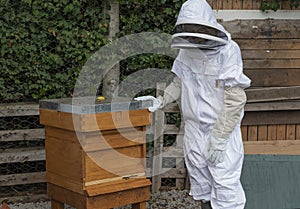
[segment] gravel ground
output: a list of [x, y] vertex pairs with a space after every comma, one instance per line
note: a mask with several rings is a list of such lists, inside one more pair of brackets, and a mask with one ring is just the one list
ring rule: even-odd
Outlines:
[[[158, 192], [152, 195], [151, 194], [151, 199], [147, 205], [147, 209], [201, 209], [201, 206], [199, 202], [195, 201], [188, 195], [188, 191], [186, 190], [179, 191], [177, 190], [169, 190], [171, 191], [166, 191]], [[36, 202], [38, 203], [15, 204], [11, 204], [8, 206], [12, 209], [51, 209], [50, 202]], [[117, 209], [131, 209], [130, 205], [125, 207], [121, 207]], [[68, 206], [64, 207], [67, 209], [73, 209], [72, 207]]]

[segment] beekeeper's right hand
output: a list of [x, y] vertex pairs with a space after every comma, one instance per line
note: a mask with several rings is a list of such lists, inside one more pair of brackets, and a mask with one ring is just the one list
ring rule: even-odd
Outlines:
[[160, 107], [161, 109], [161, 107], [163, 103], [163, 99], [160, 95], [158, 98], [156, 98], [152, 96], [143, 96], [139, 97], [133, 99], [135, 100], [140, 101], [148, 100], [152, 100], [153, 104], [152, 106], [147, 109], [151, 112], [154, 112], [158, 110]]
[[181, 94], [181, 82], [179, 78], [177, 77], [175, 77], [169, 86], [165, 89], [163, 97], [161, 96], [159, 96], [156, 98], [152, 96], [143, 96], [135, 98], [135, 100], [139, 101], [146, 100], [152, 100], [153, 102], [153, 106], [148, 108], [148, 109], [150, 112], [154, 112], [161, 108], [165, 107], [168, 104], [174, 101], [179, 99]]

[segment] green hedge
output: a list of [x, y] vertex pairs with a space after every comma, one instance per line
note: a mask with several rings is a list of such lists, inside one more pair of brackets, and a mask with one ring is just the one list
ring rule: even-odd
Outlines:
[[102, 9], [101, 1], [93, 1], [51, 0], [36, 1], [32, 0], [1, 0], [0, 5], [0, 39], [1, 43], [0, 70], [1, 74], [0, 81], [0, 98], [2, 102], [34, 101], [43, 98], [54, 98], [70, 96], [75, 82], [81, 67], [92, 53], [107, 42], [108, 25], [107, 20], [101, 13]]
[[[119, 0], [120, 4], [120, 32], [119, 36], [123, 36], [129, 34], [144, 32], [161, 32], [163, 33], [172, 34], [173, 29], [180, 9], [182, 5], [186, 0], [133, 0], [129, 1], [123, 0]], [[153, 54], [147, 54], [132, 57], [125, 60], [121, 63], [121, 68], [122, 76], [125, 77], [129, 74], [138, 70], [143, 69], [149, 68], [170, 69], [173, 61], [172, 58], [161, 55]]]

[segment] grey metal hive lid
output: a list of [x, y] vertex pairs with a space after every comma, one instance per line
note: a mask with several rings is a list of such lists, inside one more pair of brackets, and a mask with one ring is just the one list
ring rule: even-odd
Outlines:
[[80, 114], [90, 114], [107, 112], [111, 112], [131, 110], [147, 109], [147, 108], [152, 106], [152, 100], [140, 101], [133, 101], [132, 98], [125, 98], [121, 97], [110, 99], [106, 99], [102, 101], [95, 100], [95, 97], [78, 97], [76, 98], [66, 98], [58, 99], [40, 100], [39, 105], [40, 109], [45, 109], [54, 110], [62, 112]]

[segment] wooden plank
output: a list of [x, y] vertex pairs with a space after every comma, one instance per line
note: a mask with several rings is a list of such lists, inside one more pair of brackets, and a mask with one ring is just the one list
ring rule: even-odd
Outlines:
[[17, 148], [7, 149], [3, 151], [0, 152], [0, 164], [5, 163], [27, 162], [32, 161], [38, 161], [45, 160], [45, 151], [44, 147], [33, 147], [31, 148]]
[[[295, 86], [291, 87], [273, 87], [255, 88], [251, 88], [246, 90], [247, 100], [248, 103], [257, 102], [277, 101], [284, 100], [300, 99], [300, 86]], [[292, 108], [297, 108], [293, 106], [293, 103], [289, 103], [291, 109]], [[279, 108], [280, 103], [277, 103]], [[269, 106], [271, 106], [270, 102], [269, 104], [268, 102]], [[283, 106], [283, 104], [280, 105]], [[298, 108], [299, 110], [299, 105]]]
[[138, 126], [150, 125], [152, 121], [152, 114], [146, 109], [115, 112], [108, 112], [96, 114], [87, 114], [83, 115], [61, 112], [45, 109], [40, 109], [40, 122], [45, 125], [55, 127], [61, 128], [69, 130], [74, 130], [82, 132], [87, 132], [103, 130], [108, 130], [118, 128], [124, 128]]
[[276, 140], [286, 140], [286, 125], [282, 124], [284, 125], [277, 125], [277, 129], [276, 132], [277, 130], [276, 136]]
[[[5, 198], [0, 198], [0, 202], [5, 201], [7, 201], [13, 203], [21, 202], [24, 203], [28, 203], [44, 201], [49, 201], [49, 197], [48, 196], [44, 190], [40, 190], [40, 191], [34, 191], [38, 194], [32, 194], [32, 193], [27, 191], [23, 192], [17, 192], [19, 193], [14, 195], [3, 197]], [[37, 193], [39, 192], [39, 194]]]
[[[46, 160], [47, 158], [46, 164], [47, 172], [50, 172], [59, 176], [65, 177], [76, 182], [83, 182], [83, 171], [82, 154], [83, 152], [79, 143], [75, 141], [74, 142], [70, 141], [63, 141], [63, 142], [59, 139], [46, 135]], [[58, 183], [56, 182], [52, 182], [49, 178], [47, 173], [47, 181], [53, 183]], [[65, 185], [60, 185], [63, 186]]]
[[222, 9], [232, 9], [233, 5], [233, 4], [232, 0], [223, 0], [222, 3], [223, 1]]
[[132, 209], [146, 209], [147, 208], [146, 203], [147, 202], [142, 202], [138, 203], [132, 204]]
[[183, 126], [179, 127], [175, 126], [177, 125], [170, 124], [166, 124], [164, 130], [164, 134], [177, 134], [182, 135], [184, 132], [184, 128]]
[[233, 0], [232, 9], [236, 9], [241, 10], [242, 8], [242, 1], [240, 0]]
[[244, 72], [252, 81], [252, 87], [274, 87], [278, 86], [282, 87], [295, 86], [300, 86], [300, 79], [298, 79], [300, 75], [300, 69], [259, 69], [255, 70], [245, 70]]
[[289, 140], [295, 140], [296, 138], [296, 125], [292, 124], [291, 125], [287, 125], [286, 135], [286, 139]]
[[300, 39], [293, 39], [289, 38], [279, 39], [249, 39], [251, 38], [243, 39], [238, 39], [238, 38], [234, 40], [239, 44], [243, 54], [243, 50], [286, 50], [284, 49], [293, 50], [299, 50], [300, 48]]
[[221, 10], [223, 6], [223, 1], [221, 0], [216, 0], [214, 3], [214, 9], [219, 10]]
[[266, 141], [268, 138], [268, 129], [267, 125], [261, 125], [259, 126], [258, 127], [258, 141]]
[[268, 125], [268, 140], [271, 141], [273, 140], [277, 140], [277, 125]]
[[298, 49], [290, 49], [286, 48], [284, 49], [243, 49], [242, 52], [242, 56], [244, 60], [253, 60], [272, 59], [282, 59], [287, 61], [290, 59], [299, 59], [300, 57], [300, 50]]
[[162, 171], [161, 177], [164, 178], [186, 178], [187, 172], [186, 174], [187, 170], [184, 168], [163, 168]]
[[19, 185], [26, 184], [39, 183], [46, 182], [46, 172], [36, 172], [32, 173], [28, 173], [14, 174], [4, 175], [0, 175], [0, 186], [6, 186]]
[[112, 178], [120, 176], [127, 176], [134, 175], [138, 173], [142, 173], [146, 171], [145, 170], [144, 159], [142, 158], [143, 146], [134, 146], [126, 148], [128, 147], [115, 149], [105, 150], [94, 152], [89, 152], [85, 157], [85, 182], [89, 182], [108, 178]]
[[[150, 191], [149, 186], [144, 186], [146, 187], [140, 187], [132, 189], [127, 190], [122, 192], [117, 192], [95, 196], [92, 198], [88, 198], [87, 201], [87, 208], [94, 209], [103, 209], [112, 208], [120, 206], [123, 206], [134, 203], [135, 204], [140, 203], [144, 203], [149, 200], [150, 200]], [[139, 209], [145, 209], [145, 207], [143, 207]]]
[[[185, 179], [189, 177], [186, 174], [185, 178], [176, 178], [176, 187], [180, 189], [185, 189], [186, 183]], [[185, 164], [184, 157], [182, 153], [182, 158], [178, 157], [176, 157], [176, 168], [179, 169], [186, 169]], [[183, 135], [177, 135], [176, 138], [176, 148], [182, 150], [183, 150], [183, 143], [184, 145], [183, 139]]]
[[248, 127], [248, 141], [257, 141], [258, 139], [257, 126], [255, 125], [251, 125], [249, 126]]
[[[150, 125], [152, 121], [152, 114], [147, 109], [143, 109], [141, 110], [135, 110], [125, 111], [106, 113], [96, 114], [96, 117], [93, 115], [84, 115], [82, 120], [82, 124], [81, 131], [87, 131], [108, 130], [118, 128], [124, 128]], [[96, 118], [96, 122], [95, 121]]]
[[250, 112], [246, 112], [242, 121], [242, 125], [269, 125], [288, 124], [299, 124], [300, 122], [300, 110], [288, 111], [283, 111], [285, 110], [281, 111], [268, 111]]
[[183, 149], [181, 148], [170, 146], [168, 147], [163, 147], [163, 150], [161, 155], [163, 156], [161, 157], [170, 157], [183, 158], [184, 156]]
[[57, 201], [53, 199], [51, 199], [51, 209], [64, 209], [64, 203]]
[[261, 0], [252, 0], [252, 9], [256, 10], [260, 10], [261, 6]]
[[242, 6], [243, 9], [245, 10], [249, 9], [252, 9], [252, 0], [245, 0], [247, 1], [244, 0]]
[[151, 184], [150, 179], [140, 178], [133, 179], [135, 178], [131, 178], [129, 179], [124, 179], [113, 182], [109, 182], [101, 184], [89, 186], [85, 187], [86, 192], [89, 197], [95, 196], [112, 193], [116, 192], [120, 192], [141, 187], [148, 187], [148, 189], [150, 189], [149, 187]]
[[290, 2], [291, 4], [290, 0], [286, 0], [288, 1], [280, 1], [282, 11], [283, 10], [290, 10], [291, 9], [290, 6]]
[[46, 126], [48, 126], [60, 128], [70, 130], [80, 130], [82, 121], [81, 115], [68, 113], [55, 111], [56, 110], [40, 109], [40, 123]]
[[254, 141], [256, 142], [250, 141], [244, 142], [244, 144], [245, 154], [249, 154], [251, 155], [256, 154], [285, 155], [300, 155], [300, 140], [274, 140], [272, 141]]
[[213, 6], [213, 0], [207, 0], [207, 2], [212, 8]]
[[171, 104], [167, 104], [162, 110], [166, 113], [172, 112], [170, 113], [179, 112], [180, 112], [180, 110], [177, 103], [169, 103]]
[[44, 129], [27, 129], [23, 130], [10, 130], [0, 131], [0, 142], [19, 141], [28, 141], [32, 140], [43, 139], [45, 138]]
[[47, 171], [46, 174], [46, 179], [47, 183], [54, 183], [59, 186], [61, 186], [69, 190], [80, 194], [84, 194], [84, 186], [82, 182], [75, 180], [72, 179], [68, 177], [60, 175], [56, 173], [52, 173], [51, 171]]
[[[231, 34], [233, 39], [240, 38], [250, 38], [254, 39], [255, 38], [284, 38], [296, 39], [300, 38], [300, 34], [298, 30], [299, 30], [300, 24], [298, 20], [281, 20], [265, 19], [263, 20], [238, 20], [222, 22], [222, 24]], [[248, 2], [247, 0], [243, 2]]]
[[280, 69], [278, 70], [287, 69], [291, 69], [298, 70], [297, 66], [298, 67], [300, 63], [300, 59], [278, 59], [274, 60], [270, 59], [265, 59], [261, 60], [255, 59], [257, 60], [245, 60], [243, 61], [245, 70], [256, 69], [264, 70], [271, 69]]
[[57, 201], [66, 203], [71, 206], [76, 208], [85, 209], [86, 209], [86, 202], [84, 196], [79, 193], [71, 191], [53, 184], [49, 183], [47, 185], [47, 189], [49, 198], [51, 198], [57, 200]]
[[296, 140], [300, 140], [300, 124], [297, 124], [296, 127]]
[[39, 115], [39, 105], [35, 103], [10, 103], [6, 104], [0, 104], [0, 117], [19, 116], [35, 115]]
[[[154, 122], [155, 126], [154, 129], [154, 144], [152, 162], [152, 188], [152, 192], [158, 192], [161, 186], [161, 177], [160, 177], [162, 166], [162, 162], [163, 142], [164, 122], [164, 112], [160, 110], [157, 110], [154, 116]], [[163, 95], [163, 91], [166, 87], [166, 83], [157, 83], [157, 89], [156, 96]]]
[[77, 132], [51, 127], [46, 127], [46, 133], [48, 137], [52, 137], [58, 139], [62, 141], [71, 141], [75, 143], [79, 142], [81, 146], [85, 152], [101, 150], [112, 148], [127, 147], [142, 144], [146, 142], [146, 131], [139, 127], [135, 128], [128, 128], [115, 130], [90, 132], [81, 132], [75, 133]]
[[243, 141], [247, 141], [248, 139], [248, 126], [244, 125], [241, 125], [241, 127], [242, 137]]
[[[299, 100], [296, 100], [292, 101], [282, 101], [266, 102], [248, 103], [245, 106], [245, 111], [249, 112], [250, 111], [270, 111], [289, 110], [299, 110], [300, 106], [300, 102]], [[250, 102], [252, 101], [247, 101]]]
[[212, 0], [212, 8], [216, 10], [220, 9], [218, 7], [218, 2], [221, 0]]

